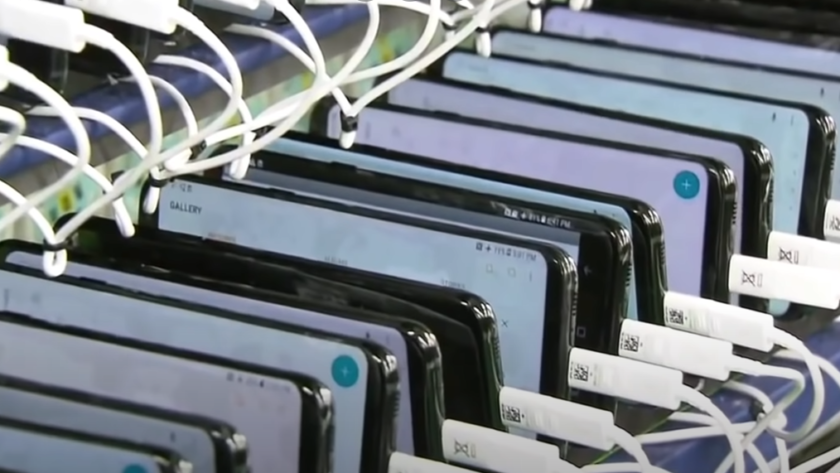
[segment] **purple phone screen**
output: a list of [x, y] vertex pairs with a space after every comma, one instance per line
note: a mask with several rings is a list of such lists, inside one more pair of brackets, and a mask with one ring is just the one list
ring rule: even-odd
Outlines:
[[[622, 143], [634, 144], [714, 158], [723, 162], [732, 169], [738, 182], [744, 182], [745, 157], [743, 149], [733, 142], [660, 127], [653, 125], [604, 116], [583, 110], [565, 108], [560, 104], [549, 101], [523, 100], [476, 89], [465, 85], [441, 83], [419, 78], [415, 78], [402, 83], [389, 93], [388, 102], [395, 105], [431, 111], [449, 112], [468, 117], [489, 120], [536, 129], [567, 133]], [[741, 222], [740, 217], [735, 229], [735, 253], [740, 253]], [[744, 191], [743, 186], [738, 196], [738, 208], [743, 208]]]
[[[479, 168], [634, 198], [647, 203], [659, 212], [670, 244], [666, 247], [668, 282], [671, 290], [693, 295], [701, 294], [708, 188], [707, 168], [701, 163], [541, 136], [522, 131], [495, 129], [442, 117], [415, 115], [394, 110], [369, 107], [359, 116], [358, 143]], [[337, 139], [341, 132], [338, 107], [333, 107], [328, 114], [327, 135]]]

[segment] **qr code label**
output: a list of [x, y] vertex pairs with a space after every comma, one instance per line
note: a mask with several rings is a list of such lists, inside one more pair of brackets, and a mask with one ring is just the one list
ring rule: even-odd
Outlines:
[[571, 367], [571, 373], [572, 381], [574, 381], [586, 383], [590, 383], [591, 373], [591, 368], [587, 365], [577, 363], [573, 363]]
[[667, 314], [667, 320], [669, 324], [674, 325], [678, 325], [682, 326], [685, 325], [685, 314], [683, 310], [677, 309], [668, 309]]
[[504, 405], [503, 403], [502, 408], [502, 415], [503, 421], [508, 422], [517, 423], [519, 424], [523, 422], [523, 418], [522, 413], [520, 409], [514, 406]]
[[640, 341], [639, 336], [626, 334], [621, 336], [620, 343], [620, 351], [632, 352], [634, 353], [639, 351], [640, 347]]

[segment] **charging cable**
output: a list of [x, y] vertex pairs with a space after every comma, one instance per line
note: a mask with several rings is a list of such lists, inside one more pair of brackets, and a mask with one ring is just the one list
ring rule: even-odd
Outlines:
[[[203, 142], [209, 136], [225, 127], [237, 111], [237, 100], [242, 97], [243, 88], [242, 77], [235, 59], [219, 38], [191, 13], [179, 7], [152, 12], [171, 24], [171, 33], [179, 25], [196, 36], [218, 54], [224, 66], [228, 71], [232, 88], [231, 99], [220, 113], [213, 118], [210, 123], [191, 136], [154, 158], [145, 160], [120, 176], [114, 183], [114, 187], [103, 196], [82, 209], [60, 228], [56, 234], [60, 242], [64, 242], [86, 221], [115, 199], [123, 195], [128, 189], [146, 176], [150, 169], [161, 164], [185, 151]], [[130, 0], [132, 10], [145, 10], [148, 6], [147, 1]], [[64, 268], [50, 267], [49, 271], [54, 274], [60, 274]], [[113, 2], [98, 2], [106, 5]], [[2, 0], [16, 2], [21, 0]], [[114, 4], [123, 4], [121, 1]]]
[[730, 292], [766, 299], [777, 299], [824, 309], [837, 309], [840, 304], [840, 289], [837, 285], [840, 280], [840, 270], [807, 267], [736, 254], [731, 256], [729, 264], [728, 285]]
[[[823, 377], [817, 360], [803, 342], [792, 335], [775, 327], [775, 320], [771, 315], [720, 302], [672, 292], [667, 292], [664, 299], [664, 309], [667, 326], [673, 329], [719, 340], [766, 353], [770, 353], [777, 345], [797, 354], [805, 363], [814, 388], [814, 396], [811, 410], [802, 425], [792, 432], [769, 428], [770, 433], [774, 436], [790, 442], [799, 442], [812, 431], [818, 422], [825, 405], [825, 387]], [[787, 408], [799, 395], [795, 387], [785, 399], [779, 402]]]
[[[23, 135], [26, 127], [26, 120], [22, 114], [12, 109], [4, 107], [0, 107], [0, 123], [4, 123], [8, 129], [4, 137], [0, 142], [0, 160], [15, 146], [17, 139]], [[2, 76], [3, 63], [0, 63], [0, 76]]]
[[497, 473], [581, 473], [579, 468], [561, 459], [560, 450], [556, 445], [540, 442], [491, 429], [448, 419], [443, 422], [441, 434], [445, 461], [471, 469], [476, 468]]
[[624, 430], [616, 426], [613, 414], [608, 411], [509, 387], [502, 387], [500, 394], [500, 405], [503, 423], [508, 427], [520, 428], [539, 434], [602, 451], [609, 451], [618, 446], [633, 456], [644, 472], [652, 466], [640, 443]]
[[[0, 67], [5, 63], [10, 62], [8, 48], [2, 43], [5, 43], [5, 38], [0, 37]], [[0, 77], [0, 92], [4, 91], [8, 86], [8, 81], [4, 77]]]
[[834, 200], [829, 200], [827, 203], [823, 220], [823, 228], [825, 239], [834, 242], [840, 242], [840, 201]]
[[445, 463], [417, 457], [399, 452], [392, 452], [389, 458], [388, 473], [472, 473], [472, 471]]
[[570, 350], [568, 379], [570, 388], [622, 399], [675, 411], [679, 410], [680, 406], [683, 402], [707, 414], [715, 420], [724, 432], [734, 455], [735, 463], [735, 473], [745, 473], [744, 450], [741, 445], [741, 438], [725, 415], [708, 397], [683, 384], [683, 373], [675, 369], [612, 355], [605, 354], [577, 348]]

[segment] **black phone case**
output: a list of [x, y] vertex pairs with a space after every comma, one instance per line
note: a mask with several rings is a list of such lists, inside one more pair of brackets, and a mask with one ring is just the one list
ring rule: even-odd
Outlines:
[[[422, 318], [444, 317], [451, 321], [449, 328], [427, 323], [438, 339], [444, 359], [457, 359], [462, 363], [471, 357], [467, 352], [475, 351], [478, 358], [475, 367], [463, 370], [449, 369], [444, 365], [443, 376], [448, 401], [451, 393], [463, 392], [473, 405], [475, 413], [462, 415], [457, 408], [447, 407], [447, 418], [505, 431], [497, 403], [503, 381], [495, 315], [487, 302], [474, 294], [458, 289], [431, 285], [289, 256], [255, 251], [221, 242], [205, 241], [172, 233], [141, 227], [132, 239], [125, 239], [117, 231], [112, 221], [96, 217], [86, 222], [80, 231], [81, 239], [86, 231], [96, 232], [99, 242], [93, 246], [78, 240], [75, 245], [87, 253], [102, 254], [117, 259], [128, 259], [152, 256], [152, 260], [161, 260], [153, 253], [163, 247], [171, 247], [172, 251], [220, 260], [219, 266], [228, 268], [227, 273], [250, 275], [247, 283], [255, 287], [277, 290], [278, 284], [289, 285], [284, 291], [298, 292], [304, 297], [326, 300], [356, 308], [367, 308], [385, 313], [392, 304], [395, 312], [406, 311], [406, 319], [414, 318], [410, 304], [434, 313]], [[449, 342], [456, 343], [461, 332], [457, 326], [464, 326], [475, 344], [458, 351], [449, 351]], [[198, 271], [203, 264], [197, 258], [189, 263]], [[243, 271], [230, 271], [242, 265]], [[126, 252], [137, 253], [128, 257]]]
[[[321, 396], [325, 388], [319, 381], [305, 375], [232, 360], [225, 358], [165, 346], [80, 328], [53, 324], [22, 314], [0, 316], [1, 320], [58, 332], [165, 355], [254, 373], [261, 376], [288, 380], [318, 388], [314, 392]], [[372, 402], [381, 409], [396, 406], [396, 394], [383, 395], [383, 392], [396, 392], [397, 387], [394, 368], [383, 362], [384, 351], [377, 345], [349, 340], [349, 344], [356, 344], [368, 357], [369, 366], [374, 367], [369, 371], [368, 386], [369, 397], [366, 408], [366, 420], [374, 414], [370, 410]], [[302, 419], [303, 425], [314, 424], [318, 429], [306, 428], [302, 429], [311, 437], [301, 438], [301, 473], [319, 472], [324, 473], [331, 471], [331, 456], [332, 442], [330, 425], [324, 425], [326, 419], [332, 419], [331, 411], [325, 414], [322, 407], [317, 418]], [[4, 269], [26, 274], [39, 275], [27, 269], [7, 264], [1, 264]], [[231, 315], [234, 320], [239, 315], [202, 308], [203, 313], [220, 316]], [[88, 287], [92, 285], [81, 281], [72, 281], [71, 284]], [[375, 417], [375, 423], [386, 423], [384, 416]], [[197, 306], [184, 304], [178, 305], [195, 311]], [[161, 298], [144, 298], [169, 303]], [[383, 430], [374, 425], [371, 430], [376, 431]], [[322, 400], [321, 404], [325, 406], [330, 403]], [[381, 439], [378, 435], [371, 439]]]
[[240, 435], [233, 426], [218, 420], [181, 412], [112, 398], [108, 398], [89, 393], [67, 389], [21, 379], [0, 375], [0, 386], [35, 393], [46, 396], [68, 400], [76, 403], [96, 405], [109, 410], [130, 412], [137, 415], [190, 426], [204, 431], [214, 446], [216, 469], [220, 472], [244, 472], [247, 467], [247, 448]]

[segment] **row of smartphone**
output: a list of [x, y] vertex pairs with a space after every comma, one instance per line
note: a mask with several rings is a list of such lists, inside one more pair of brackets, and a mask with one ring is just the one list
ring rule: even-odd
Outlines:
[[[342, 127], [339, 108], [327, 100], [314, 109], [309, 134], [291, 133], [255, 156], [245, 181], [232, 182], [219, 175], [177, 177], [162, 188], [158, 212], [142, 217], [136, 236], [125, 240], [109, 220], [88, 221], [74, 240], [66, 275], [50, 280], [40, 272], [42, 247], [21, 241], [0, 241], [0, 290], [0, 468], [35, 473], [73, 471], [315, 473], [385, 472], [393, 451], [493, 472], [494, 468], [472, 441], [444, 435], [446, 419], [536, 439], [511, 425], [522, 413], [499, 408], [499, 394], [503, 385], [615, 411], [617, 400], [568, 389], [595, 376], [581, 365], [570, 371], [567, 357], [572, 346], [607, 353], [633, 349], [637, 341], [618, 336], [624, 318], [664, 324], [663, 295], [668, 290], [739, 304], [789, 319], [808, 315], [808, 307], [735, 295], [726, 271], [733, 252], [765, 258], [771, 230], [822, 238], [824, 210], [831, 195], [839, 79], [829, 71], [831, 52], [668, 22], [554, 8], [546, 10], [544, 34], [498, 29], [492, 32], [493, 58], [452, 51], [426, 75], [404, 82], [359, 116], [357, 144], [347, 151], [335, 144]], [[651, 5], [677, 4], [670, 12], [690, 7], [673, 0], [652, 0]], [[607, 0], [602, 8], [621, 11], [621, 1]]]

